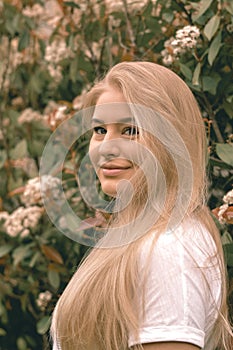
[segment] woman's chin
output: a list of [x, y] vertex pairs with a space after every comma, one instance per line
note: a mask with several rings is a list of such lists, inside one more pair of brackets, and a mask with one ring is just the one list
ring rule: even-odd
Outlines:
[[116, 198], [117, 195], [116, 186], [112, 188], [108, 186], [108, 187], [103, 186], [101, 187], [103, 192], [104, 193], [109, 196], [115, 198]]

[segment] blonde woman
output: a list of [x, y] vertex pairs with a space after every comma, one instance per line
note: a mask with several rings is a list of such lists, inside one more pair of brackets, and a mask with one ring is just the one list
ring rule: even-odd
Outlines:
[[78, 268], [58, 302], [54, 312], [51, 330], [55, 349], [70, 350], [124, 350], [128, 349], [163, 350], [232, 349], [232, 335], [227, 312], [225, 267], [219, 234], [205, 204], [206, 178], [205, 174], [206, 156], [205, 131], [197, 104], [189, 88], [175, 73], [157, 64], [146, 62], [124, 62], [113, 67], [102, 81], [98, 82], [87, 95], [85, 107], [93, 106], [92, 124], [93, 132], [90, 143], [89, 153], [103, 192], [113, 199], [114, 207], [104, 235]]

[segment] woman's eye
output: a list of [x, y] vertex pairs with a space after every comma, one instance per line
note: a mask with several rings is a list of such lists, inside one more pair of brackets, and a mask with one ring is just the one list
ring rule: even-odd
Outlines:
[[102, 127], [95, 127], [93, 128], [94, 132], [95, 133], [99, 135], [103, 135], [106, 134], [106, 129], [105, 129]]
[[128, 127], [124, 129], [123, 133], [128, 136], [134, 136], [138, 134], [139, 134], [139, 132], [137, 127]]

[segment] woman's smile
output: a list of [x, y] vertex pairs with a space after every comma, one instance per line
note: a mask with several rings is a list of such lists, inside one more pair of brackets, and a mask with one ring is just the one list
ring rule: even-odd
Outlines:
[[101, 169], [104, 176], [109, 177], [113, 177], [117, 176], [122, 175], [127, 171], [130, 169], [132, 169], [132, 166], [128, 165], [120, 165], [113, 162], [107, 162], [109, 163], [105, 163], [99, 168]]
[[132, 178], [136, 171], [136, 166], [133, 164], [129, 162], [128, 163], [124, 162], [125, 163], [119, 161], [121, 160], [126, 161], [123, 159], [114, 159], [114, 161], [109, 161], [104, 163], [99, 167], [96, 170], [103, 192], [113, 197], [115, 197], [117, 192], [117, 186], [120, 180], [129, 180]]

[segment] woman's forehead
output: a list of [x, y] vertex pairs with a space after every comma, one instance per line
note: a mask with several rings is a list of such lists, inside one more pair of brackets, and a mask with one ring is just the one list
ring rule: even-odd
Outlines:
[[117, 123], [135, 123], [135, 119], [130, 109], [129, 104], [125, 103], [121, 103], [115, 102], [114, 103], [110, 103], [100, 104], [96, 105], [93, 116], [92, 117], [92, 123], [100, 123], [104, 124]]

